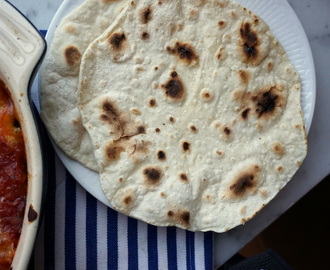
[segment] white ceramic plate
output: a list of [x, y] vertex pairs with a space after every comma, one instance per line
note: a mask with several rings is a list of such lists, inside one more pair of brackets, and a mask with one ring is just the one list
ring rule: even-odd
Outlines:
[[[300, 75], [302, 80], [302, 92], [301, 99], [305, 122], [307, 132], [308, 132], [312, 121], [315, 103], [315, 74], [314, 65], [311, 52], [307, 38], [298, 18], [286, 0], [239, 0], [237, 1], [261, 17], [270, 27], [275, 36], [283, 45], [291, 61]], [[60, 158], [66, 167], [76, 180], [91, 194], [106, 205], [111, 206], [102, 191], [100, 186], [98, 174], [84, 167], [77, 162], [69, 158], [55, 145], [55, 148]], [[65, 0], [62, 4], [54, 17], [47, 34], [46, 39], [50, 45], [55, 31], [62, 18], [77, 6], [83, 2], [83, 0]]]

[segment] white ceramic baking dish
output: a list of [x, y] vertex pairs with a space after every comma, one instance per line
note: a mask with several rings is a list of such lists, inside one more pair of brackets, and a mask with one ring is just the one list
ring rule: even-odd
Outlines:
[[34, 244], [41, 214], [41, 209], [44, 192], [44, 168], [40, 135], [40, 130], [37, 123], [37, 116], [34, 112], [34, 108], [29, 94], [29, 90], [35, 74], [46, 50], [46, 44], [43, 38], [30, 22], [15, 8], [10, 4], [4, 0], [0, 0], [0, 78], [7, 86], [9, 90], [17, 112], [24, 136], [28, 168], [28, 187], [26, 205], [22, 230], [17, 248], [12, 264], [12, 269], [26, 269], [28, 265]]

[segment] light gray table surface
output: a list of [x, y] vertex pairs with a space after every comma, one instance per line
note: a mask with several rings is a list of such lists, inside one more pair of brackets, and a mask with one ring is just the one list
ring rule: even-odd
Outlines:
[[[225, 233], [215, 235], [215, 247], [214, 262], [216, 267], [221, 265], [275, 220], [330, 173], [330, 104], [330, 4], [330, 0], [289, 0], [289, 2], [302, 24], [310, 44], [315, 65], [317, 90], [316, 97], [316, 103], [312, 125], [308, 136], [309, 146], [308, 154], [302, 166], [294, 177], [272, 202], [265, 207], [255, 218], [245, 224]], [[39, 29], [47, 29], [62, 0], [9, 0]]]

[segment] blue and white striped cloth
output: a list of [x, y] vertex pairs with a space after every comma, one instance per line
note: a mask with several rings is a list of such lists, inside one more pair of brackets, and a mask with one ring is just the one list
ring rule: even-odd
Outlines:
[[107, 207], [93, 197], [81, 187], [69, 173], [54, 153], [52, 160], [55, 165], [49, 172], [48, 188], [49, 190], [45, 206], [44, 219], [37, 241], [31, 269], [44, 269], [48, 270], [55, 269], [81, 270], [86, 269], [188, 269], [213, 269], [213, 233], [196, 233], [172, 227], [156, 227], [123, 215]]

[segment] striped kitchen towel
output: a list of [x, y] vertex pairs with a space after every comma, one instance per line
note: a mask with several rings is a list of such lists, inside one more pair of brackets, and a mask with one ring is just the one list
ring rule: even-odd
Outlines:
[[156, 227], [126, 216], [115, 211], [98, 201], [82, 188], [69, 173], [55, 154], [53, 152], [52, 157], [55, 166], [49, 170], [48, 193], [45, 205], [43, 222], [37, 240], [31, 268], [36, 270], [43, 269], [49, 270], [54, 269], [67, 269], [71, 270], [96, 269], [196, 269], [213, 269], [213, 236], [211, 232], [205, 233], [199, 232], [195, 233], [173, 227]]

